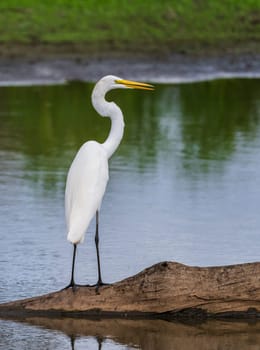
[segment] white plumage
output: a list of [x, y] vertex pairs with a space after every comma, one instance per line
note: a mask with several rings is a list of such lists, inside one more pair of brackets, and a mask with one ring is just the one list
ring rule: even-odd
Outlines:
[[152, 85], [124, 80], [115, 76], [109, 75], [98, 81], [93, 90], [92, 97], [92, 103], [97, 112], [104, 117], [109, 117], [111, 120], [111, 129], [108, 137], [104, 143], [99, 143], [95, 141], [89, 141], [83, 144], [76, 155], [70, 167], [67, 177], [65, 193], [65, 213], [68, 233], [67, 238], [74, 246], [72, 265], [71, 282], [66, 288], [71, 287], [75, 288], [74, 275], [74, 269], [77, 244], [83, 242], [85, 234], [92, 219], [96, 214], [96, 228], [95, 239], [97, 255], [98, 269], [98, 277], [97, 288], [102, 284], [100, 264], [99, 249], [98, 215], [109, 177], [108, 165], [108, 161], [119, 145], [123, 136], [124, 128], [124, 124], [123, 115], [120, 108], [113, 102], [109, 102], [105, 100], [105, 94], [110, 90], [118, 88], [133, 88], [137, 89], [154, 90]]
[[68, 230], [68, 239], [72, 244], [83, 243], [85, 233], [93, 217], [100, 208], [105, 191], [109, 176], [108, 173], [108, 160], [106, 151], [102, 145], [94, 141], [89, 141], [82, 145], [71, 165], [67, 178], [65, 197], [65, 207], [66, 219]]

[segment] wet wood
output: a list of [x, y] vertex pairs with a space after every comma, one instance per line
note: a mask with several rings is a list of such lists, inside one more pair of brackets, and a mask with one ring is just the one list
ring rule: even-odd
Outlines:
[[163, 262], [148, 268], [136, 275], [111, 285], [101, 287], [97, 293], [96, 287], [78, 287], [74, 292], [71, 288], [41, 296], [7, 303], [0, 305], [0, 317], [15, 315], [42, 315], [47, 316], [68, 315], [77, 317], [82, 316], [148, 317], [191, 318], [218, 318], [222, 317], [239, 318], [260, 318], [260, 262], [216, 267], [192, 267], [173, 262]]

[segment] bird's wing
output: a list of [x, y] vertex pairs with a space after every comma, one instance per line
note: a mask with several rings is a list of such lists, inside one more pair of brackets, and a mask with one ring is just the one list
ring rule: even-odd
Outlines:
[[71, 165], [67, 178], [65, 194], [65, 208], [68, 233], [68, 239], [73, 243], [83, 242], [84, 235], [91, 221], [97, 210], [99, 210], [108, 180], [108, 162], [106, 153], [102, 145], [94, 141], [87, 142], [81, 147]]

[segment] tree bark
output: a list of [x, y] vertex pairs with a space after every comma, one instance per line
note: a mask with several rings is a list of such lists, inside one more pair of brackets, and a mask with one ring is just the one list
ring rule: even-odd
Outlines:
[[59, 315], [93, 317], [97, 316], [118, 317], [183, 318], [260, 318], [260, 262], [235, 265], [214, 267], [192, 267], [173, 262], [162, 262], [148, 268], [136, 275], [113, 284], [100, 287], [98, 291], [93, 287], [77, 287], [74, 292], [71, 288], [32, 298], [6, 303], [0, 305], [0, 317], [32, 315], [37, 316], [55, 316]]

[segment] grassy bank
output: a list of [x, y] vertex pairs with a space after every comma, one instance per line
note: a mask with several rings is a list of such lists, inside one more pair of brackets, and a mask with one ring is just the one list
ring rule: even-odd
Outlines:
[[0, 41], [2, 47], [16, 44], [21, 45], [44, 44], [54, 48], [61, 45], [75, 45], [76, 49], [81, 48], [95, 52], [110, 51], [126, 52], [139, 50], [143, 53], [148, 52], [197, 52], [211, 50], [234, 49], [260, 51], [260, 5], [259, 0], [171, 0], [100, 0], [96, 1], [91, 0], [0, 0]]

